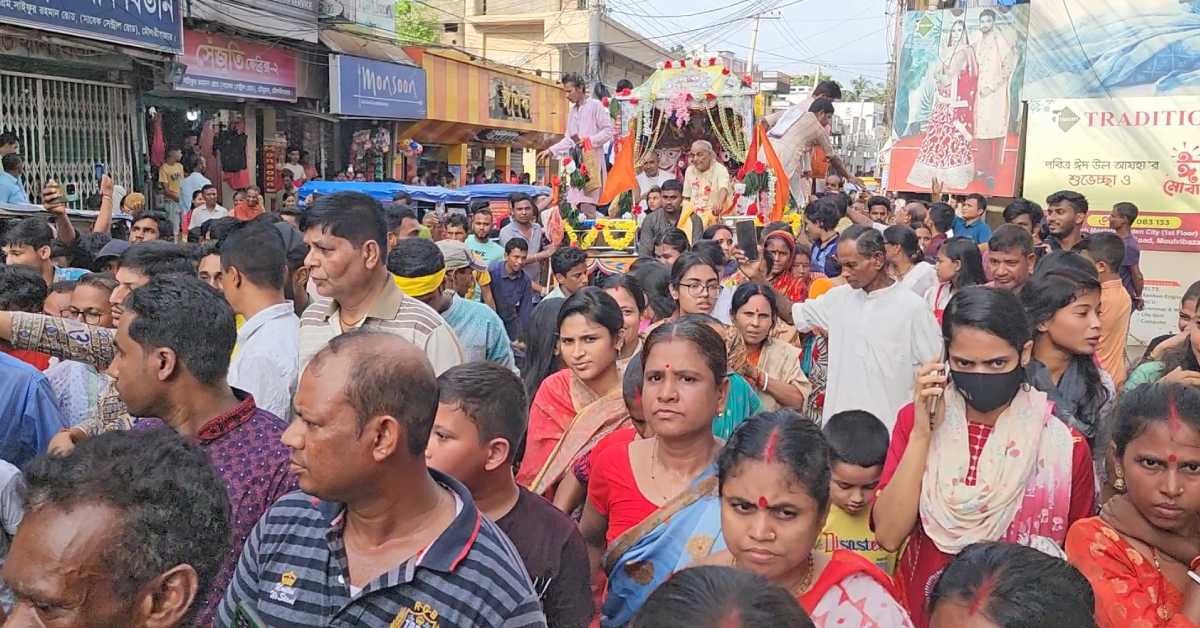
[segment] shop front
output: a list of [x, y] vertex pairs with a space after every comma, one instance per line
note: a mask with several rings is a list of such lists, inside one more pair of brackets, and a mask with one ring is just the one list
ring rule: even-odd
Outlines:
[[314, 164], [319, 163], [320, 117], [296, 115], [310, 109], [315, 112], [317, 100], [317, 90], [304, 79], [311, 69], [291, 47], [273, 46], [262, 41], [211, 31], [185, 28], [183, 53], [179, 60], [186, 67], [171, 89], [155, 91], [146, 98], [147, 133], [150, 138], [150, 161], [153, 168], [161, 168], [168, 149], [175, 146], [205, 159], [204, 175], [221, 188], [223, 205], [232, 208], [237, 193], [253, 186], [261, 190], [268, 208], [276, 209], [283, 183], [279, 174], [290, 148], [305, 152], [311, 176], [317, 174]]
[[[454, 185], [497, 180], [503, 182], [520, 181], [524, 174], [533, 182], [541, 178], [534, 170], [533, 155], [559, 139], [565, 129], [567, 102], [560, 87], [554, 82], [487, 64], [453, 51], [407, 48], [409, 55], [422, 66], [429, 78], [427, 119], [403, 127], [396, 139], [399, 158], [395, 160], [396, 178], [426, 180], [451, 179]], [[406, 149], [414, 144], [420, 147], [419, 153]]]
[[81, 209], [98, 199], [97, 165], [125, 189], [141, 188], [144, 177], [138, 161], [147, 144], [138, 124], [138, 95], [169, 74], [175, 54], [182, 50], [182, 20], [180, 0], [160, 0], [151, 7], [135, 3], [98, 3], [91, 0], [64, 0], [52, 3], [0, 2], [0, 133], [14, 133], [26, 163], [24, 182], [32, 200], [45, 181], [53, 178], [66, 186], [71, 207]]
[[426, 73], [422, 68], [411, 65], [344, 54], [330, 54], [329, 59], [329, 112], [339, 118], [336, 147], [338, 169], [334, 179], [368, 181], [407, 180], [400, 176], [393, 164], [397, 150], [395, 139], [398, 128], [426, 117], [427, 102]]

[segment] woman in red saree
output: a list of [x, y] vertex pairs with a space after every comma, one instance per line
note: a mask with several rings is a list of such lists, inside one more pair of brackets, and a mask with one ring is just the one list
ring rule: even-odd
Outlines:
[[841, 626], [864, 628], [903, 628], [912, 626], [908, 614], [899, 602], [892, 580], [870, 561], [849, 550], [836, 550], [830, 555], [815, 550], [816, 541], [823, 528], [830, 505], [830, 472], [828, 447], [816, 423], [808, 421], [795, 412], [787, 410], [756, 415], [737, 428], [718, 459], [718, 483], [721, 506], [721, 532], [728, 550], [710, 557], [705, 563], [727, 565], [756, 573], [792, 592], [818, 628]]
[[1066, 536], [1067, 559], [1090, 581], [1096, 597], [1096, 621], [1099, 628], [1194, 628], [1200, 624], [1200, 532], [1200, 403], [1200, 390], [1189, 385], [1163, 383], [1142, 385], [1122, 397], [1113, 420], [1111, 446], [1108, 458], [1116, 494], [1107, 501], [1099, 516], [1077, 521]]
[[628, 423], [628, 414], [622, 397], [620, 372], [617, 365], [624, 322], [617, 302], [600, 288], [587, 287], [574, 294], [564, 302], [559, 313], [557, 350], [566, 367], [543, 380], [531, 405], [525, 453], [516, 480], [535, 493], [550, 496], [575, 459], [590, 450], [606, 435]]

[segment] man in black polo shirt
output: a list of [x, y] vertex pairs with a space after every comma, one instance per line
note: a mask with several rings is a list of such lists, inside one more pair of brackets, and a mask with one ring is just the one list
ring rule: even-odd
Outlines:
[[447, 475], [427, 469], [424, 453], [437, 410], [438, 388], [432, 367], [418, 347], [393, 335], [358, 331], [337, 336], [315, 356], [302, 375], [295, 401], [295, 417], [281, 440], [293, 450], [292, 465], [302, 491], [281, 498], [257, 524], [246, 544], [234, 578], [219, 609], [218, 627], [232, 626], [239, 607], [252, 609], [269, 626], [441, 627], [492, 626], [510, 628], [545, 627], [545, 619], [519, 554], [497, 526], [479, 513], [467, 488]]

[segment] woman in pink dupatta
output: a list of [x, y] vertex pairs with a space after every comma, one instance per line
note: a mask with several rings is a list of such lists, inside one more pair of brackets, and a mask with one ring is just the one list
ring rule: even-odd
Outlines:
[[973, 543], [989, 541], [1017, 542], [1061, 557], [1069, 524], [1094, 513], [1095, 486], [1091, 453], [1084, 437], [1054, 416], [1046, 395], [1025, 382], [1024, 365], [1029, 362], [1032, 348], [1031, 327], [1018, 299], [1008, 291], [974, 285], [956, 293], [945, 310], [943, 325], [949, 374], [942, 363], [930, 363], [919, 369], [914, 403], [899, 412], [872, 513], [886, 513], [872, 520], [878, 542], [888, 551], [902, 550], [894, 576], [916, 627], [929, 626], [927, 597], [938, 577], [955, 555]]
[[517, 482], [538, 494], [550, 497], [578, 457], [590, 451], [604, 436], [630, 423], [622, 395], [620, 371], [616, 363], [621, 350], [623, 319], [616, 301], [601, 289], [588, 287], [567, 298], [559, 312], [557, 350], [566, 368], [547, 377], [540, 386], [531, 405], [525, 452], [517, 476]]

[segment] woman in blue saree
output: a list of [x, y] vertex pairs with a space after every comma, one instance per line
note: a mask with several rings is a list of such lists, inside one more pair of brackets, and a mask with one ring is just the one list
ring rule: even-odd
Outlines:
[[626, 625], [652, 591], [676, 570], [725, 547], [720, 535], [720, 505], [716, 490], [715, 459], [722, 445], [712, 434], [713, 419], [723, 410], [728, 387], [725, 344], [721, 336], [707, 325], [692, 320], [664, 324], [649, 335], [641, 352], [644, 364], [642, 410], [654, 436], [623, 445], [597, 449], [593, 453], [593, 468], [580, 528], [588, 544], [593, 567], [602, 567], [609, 580], [602, 606], [601, 626], [606, 628]]

